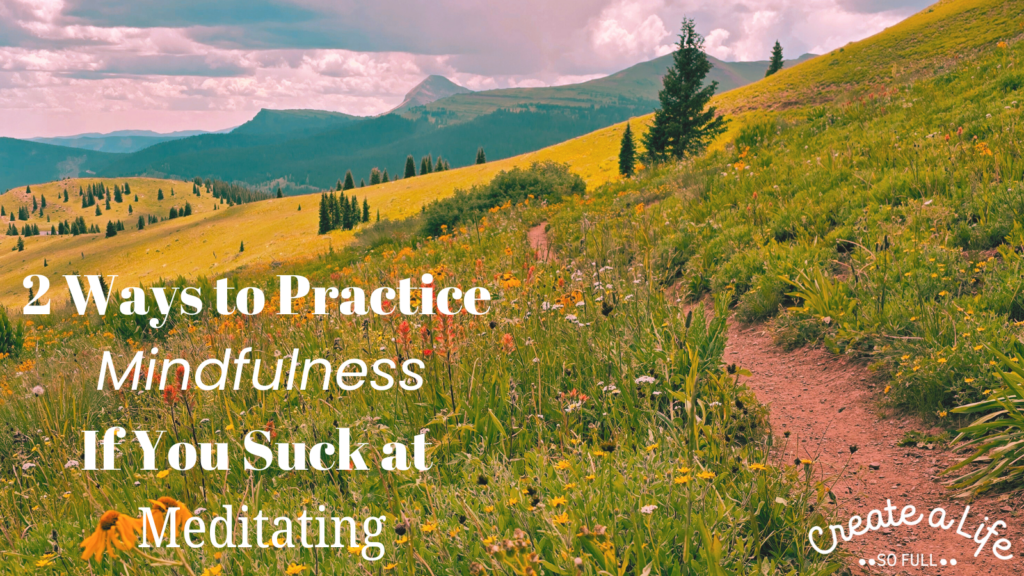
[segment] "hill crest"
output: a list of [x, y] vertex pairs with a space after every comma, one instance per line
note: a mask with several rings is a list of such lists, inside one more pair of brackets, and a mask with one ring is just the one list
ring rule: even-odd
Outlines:
[[394, 112], [417, 106], [423, 106], [453, 95], [469, 93], [473, 91], [463, 87], [440, 75], [430, 75], [410, 90], [405, 96], [403, 102], [389, 112]]

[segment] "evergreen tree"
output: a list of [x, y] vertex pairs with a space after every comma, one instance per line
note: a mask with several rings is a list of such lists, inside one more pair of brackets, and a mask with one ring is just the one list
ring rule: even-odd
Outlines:
[[376, 213], [376, 222], [380, 223], [380, 213], [379, 208]]
[[445, 170], [445, 166], [444, 162], [440, 156], [439, 156], [437, 160], [436, 166], [434, 169], [435, 172], [440, 172]]
[[415, 162], [411, 154], [407, 156], [405, 167], [404, 177], [407, 178], [416, 176], [416, 171]]
[[381, 183], [381, 172], [377, 167], [373, 167], [370, 173], [370, 178], [369, 183], [371, 186], [376, 185]]
[[361, 188], [366, 186], [365, 180], [361, 178], [359, 186]]
[[31, 185], [27, 186], [26, 187], [26, 192], [25, 190], [26, 195], [30, 195], [32, 194], [30, 186]]
[[158, 195], [157, 197], [158, 201], [162, 201], [164, 199], [164, 195], [162, 189], [158, 189]]
[[421, 158], [420, 173], [421, 175], [428, 174], [432, 172], [433, 166], [432, 156], [429, 154]]
[[40, 210], [45, 209], [47, 205], [45, 195], [41, 195]]
[[244, 252], [244, 242], [243, 240], [240, 244], [240, 246], [239, 253]]
[[[125, 182], [123, 189], [123, 193], [126, 195], [130, 195], [131, 194], [130, 187], [128, 182]], [[135, 198], [136, 202], [138, 200], [137, 195]]]
[[16, 245], [17, 251], [24, 251], [25, 245], [22, 237], [19, 236], [18, 240]]
[[109, 194], [106, 198], [105, 205], [105, 209], [109, 211], [111, 208], [110, 202], [110, 198]]
[[322, 193], [320, 197], [318, 224], [318, 234], [324, 234], [330, 231], [330, 210], [326, 193]]
[[32, 198], [33, 205], [32, 210], [33, 212], [37, 211], [39, 207], [36, 199], [33, 195]]
[[335, 190], [337, 191], [341, 191], [342, 189], [342, 183], [341, 179], [338, 179]]
[[484, 150], [482, 146], [480, 146], [477, 151], [475, 163], [478, 164], [482, 164], [486, 163], [486, 156]]
[[385, 168], [382, 173], [381, 178], [381, 183], [388, 183], [389, 181], [389, 175], [387, 169]]
[[367, 199], [364, 197], [362, 213], [362, 222], [369, 222], [370, 218], [370, 208]]
[[102, 214], [102, 212], [99, 206], [97, 204], [95, 212], [96, 217], [97, 216], [101, 216]]
[[145, 221], [144, 217], [140, 215], [138, 219], [137, 228], [139, 230], [143, 230], [145, 227]]
[[128, 207], [128, 213], [129, 215], [133, 214], [133, 208], [131, 204]]
[[123, 198], [122, 193], [119, 187], [115, 185], [114, 190], [114, 201], [118, 203], [122, 203], [123, 202]]
[[116, 225], [112, 222], [108, 221], [106, 228], [106, 233], [105, 238], [109, 238], [117, 235], [117, 229]]
[[66, 203], [69, 201], [69, 195], [67, 190], [65, 187], [63, 197], [63, 202]]
[[342, 190], [349, 190], [355, 187], [354, 179], [351, 170], [348, 170], [346, 173], [344, 183]]
[[136, 202], [136, 204], [139, 200], [138, 196], [136, 194], [134, 197], [134, 202]]
[[629, 122], [626, 127], [621, 140], [619, 159], [619, 171], [622, 176], [628, 178], [634, 176], [635, 156], [635, 143], [632, 131]]
[[276, 193], [276, 198], [283, 198], [283, 194], [282, 190], [280, 186], [278, 186]]
[[777, 40], [773, 48], [769, 66], [766, 72], [765, 77], [771, 76], [781, 70], [784, 66], [783, 51], [780, 43]]
[[48, 267], [48, 263], [47, 259], [44, 258], [44, 267]]
[[717, 82], [713, 81], [702, 87], [705, 78], [712, 68], [704, 49], [704, 40], [696, 31], [693, 19], [684, 19], [678, 47], [673, 56], [673, 64], [663, 77], [663, 87], [659, 93], [661, 108], [655, 112], [654, 122], [643, 141], [649, 158], [653, 161], [663, 161], [670, 158], [679, 159], [702, 152], [711, 139], [725, 130], [725, 119], [715, 116], [715, 108], [707, 105], [717, 89]]
[[4, 207], [2, 206], [0, 206], [0, 216], [6, 216], [6, 212]]
[[192, 208], [189, 202], [186, 202], [184, 210], [182, 215], [185, 216], [191, 216], [192, 214]]

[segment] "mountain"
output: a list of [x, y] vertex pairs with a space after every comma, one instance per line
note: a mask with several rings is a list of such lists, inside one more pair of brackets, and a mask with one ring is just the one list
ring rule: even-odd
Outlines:
[[120, 156], [118, 155], [82, 149], [78, 149], [9, 138], [0, 137], [0, 193], [13, 187], [93, 174]]
[[114, 153], [131, 153], [162, 142], [208, 133], [207, 131], [193, 130], [178, 131], [167, 133], [160, 133], [148, 130], [121, 130], [108, 133], [86, 133], [68, 136], [31, 138], [29, 141], [67, 147]]
[[[412, 154], [418, 161], [422, 155], [443, 156], [454, 168], [474, 163], [476, 147], [483, 146], [490, 161], [533, 151], [656, 110], [661, 78], [671, 61], [669, 55], [625, 69], [606, 77], [579, 84], [540, 88], [521, 88], [471, 92], [440, 76], [431, 76], [412, 89], [394, 113], [368, 118], [317, 110], [262, 110], [251, 120], [225, 134], [206, 133], [154, 143], [132, 153], [108, 158], [109, 163], [98, 171], [105, 177], [140, 176], [189, 179], [195, 176], [242, 182], [264, 188], [281, 186], [290, 193], [311, 192], [331, 186], [350, 169], [358, 178], [367, 177], [372, 167], [387, 168], [392, 177], [402, 172], [406, 156]], [[709, 80], [717, 80], [724, 91], [762, 78], [768, 62], [730, 63], [715, 60]]]
[[398, 112], [413, 107], [426, 105], [441, 99], [458, 94], [469, 93], [473, 91], [456, 84], [443, 76], [431, 75], [418, 84], [406, 94], [401, 104], [389, 112]]
[[359, 117], [341, 113], [306, 109], [280, 110], [261, 109], [254, 118], [229, 132], [234, 135], [259, 136], [284, 136], [291, 137], [311, 134], [330, 129], [360, 119]]

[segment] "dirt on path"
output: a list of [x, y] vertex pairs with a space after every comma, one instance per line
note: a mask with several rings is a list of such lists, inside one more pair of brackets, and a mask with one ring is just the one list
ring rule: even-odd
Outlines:
[[[956, 460], [955, 455], [935, 445], [901, 447], [897, 446], [910, 430], [935, 435], [918, 418], [883, 414], [877, 402], [883, 385], [875, 382], [865, 363], [845, 361], [817, 348], [785, 352], [773, 345], [763, 326], [743, 327], [732, 321], [725, 360], [749, 370], [753, 375], [742, 379], [768, 408], [777, 448], [774, 458], [779, 465], [794, 465], [795, 458], [813, 460], [816, 476], [836, 479], [833, 491], [839, 503], [838, 521], [849, 534], [849, 518], [855, 514], [866, 520], [871, 510], [881, 510], [888, 520], [887, 502], [897, 507], [892, 516], [898, 521], [903, 507], [911, 504], [924, 518], [919, 524], [870, 531], [847, 542], [840, 539], [839, 549], [851, 553], [845, 562], [853, 574], [964, 575], [1024, 575], [1024, 543], [1016, 498], [995, 496], [974, 501], [955, 500], [935, 476]], [[977, 539], [983, 541], [990, 525], [1000, 519], [1008, 524], [982, 546], [973, 540], [981, 522], [986, 526]], [[993, 543], [1004, 537], [1010, 540], [1012, 559], [999, 561], [993, 554]], [[944, 508], [949, 529], [929, 527], [929, 514], [936, 508]], [[828, 531], [817, 540], [823, 550], [832, 545]], [[960, 528], [960, 523], [967, 505], [970, 512]], [[880, 566], [880, 559], [895, 566]], [[959, 527], [968, 537], [956, 534]]]
[[[878, 407], [882, 386], [862, 362], [844, 360], [819, 349], [802, 349], [787, 353], [774, 345], [763, 326], [744, 327], [732, 319], [724, 361], [737, 364], [753, 373], [742, 380], [769, 409], [772, 428], [777, 437], [775, 459], [777, 465], [794, 465], [794, 459], [811, 459], [817, 477], [826, 479], [837, 499], [838, 519], [848, 535], [851, 516], [860, 516], [866, 525], [873, 509], [888, 521], [887, 507], [891, 502], [893, 518], [898, 521], [905, 506], [914, 506], [917, 512], [908, 520], [924, 515], [919, 523], [871, 531], [845, 542], [837, 531], [838, 547], [831, 555], [848, 554], [843, 559], [851, 574], [930, 576], [1017, 576], [1024, 575], [1024, 545], [1020, 498], [1003, 495], [968, 501], [954, 499], [937, 475], [958, 459], [944, 447], [928, 444], [899, 447], [908, 432], [916, 431], [931, 436], [940, 433], [915, 417], [886, 414]], [[527, 236], [540, 261], [553, 260], [544, 222], [530, 229]], [[1011, 542], [1010, 551], [999, 550], [1000, 555], [1014, 555], [1010, 560], [999, 560], [992, 551], [995, 543], [1003, 537]], [[833, 544], [828, 530], [815, 541], [826, 550]], [[989, 526], [1001, 520], [1007, 525], [986, 539]], [[940, 507], [946, 512], [944, 522], [935, 512]], [[931, 527], [932, 518], [949, 528]]]
[[538, 260], [542, 262], [547, 262], [554, 259], [554, 255], [551, 251], [549, 241], [546, 232], [547, 222], [543, 222], [531, 228], [528, 232], [528, 240], [535, 253]]

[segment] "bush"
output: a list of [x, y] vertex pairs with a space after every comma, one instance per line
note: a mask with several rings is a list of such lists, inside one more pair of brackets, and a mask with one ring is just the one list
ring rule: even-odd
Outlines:
[[0, 306], [0, 360], [9, 357], [14, 357], [20, 354], [24, 341], [24, 329], [22, 323], [15, 323], [9, 319], [5, 309]]
[[532, 198], [538, 201], [559, 202], [563, 196], [585, 193], [587, 185], [580, 176], [570, 171], [568, 165], [551, 162], [533, 163], [528, 169], [518, 168], [501, 172], [486, 186], [475, 186], [468, 191], [458, 189], [452, 197], [434, 202], [427, 206], [424, 213], [423, 234], [429, 236], [438, 236], [452, 230], [460, 224], [477, 220], [490, 209], [508, 204], [517, 204]]

